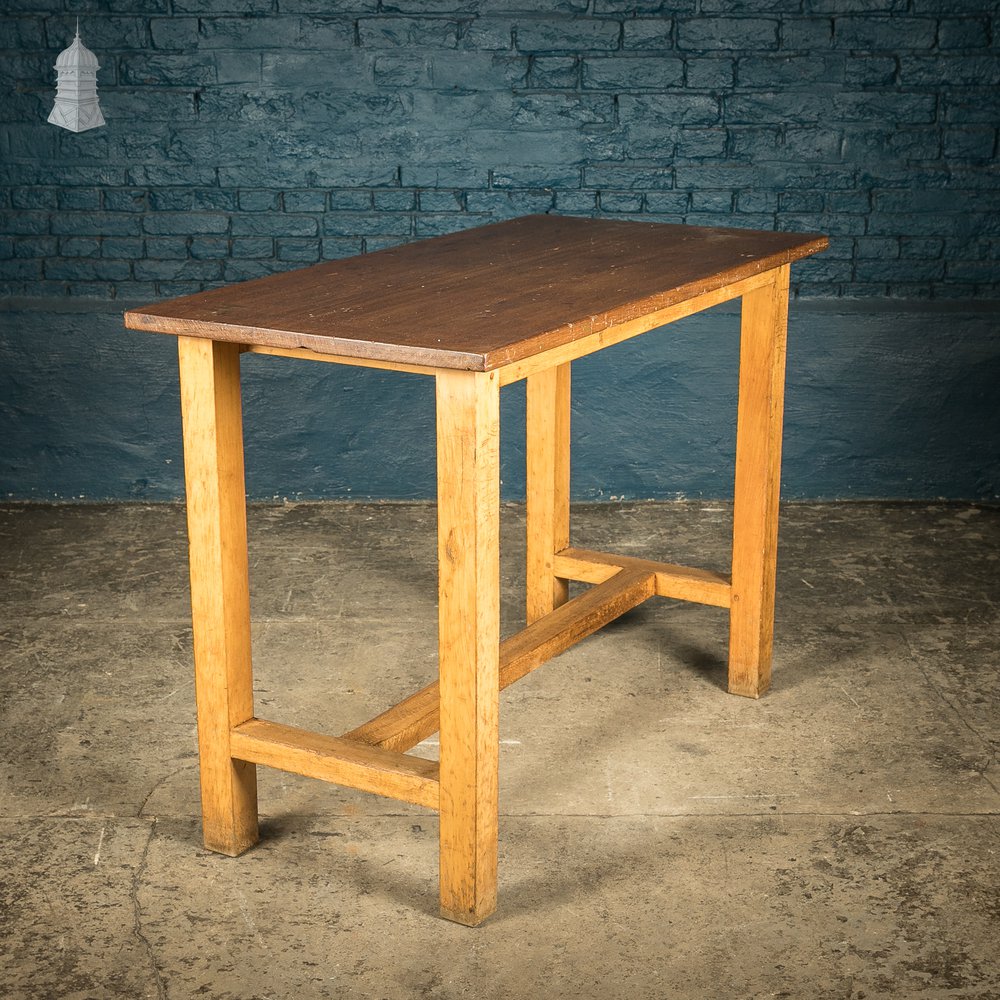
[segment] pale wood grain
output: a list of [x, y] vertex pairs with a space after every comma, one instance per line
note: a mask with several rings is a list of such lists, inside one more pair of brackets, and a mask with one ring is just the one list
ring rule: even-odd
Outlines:
[[654, 595], [654, 580], [652, 575], [641, 571], [623, 570], [608, 581], [592, 588], [515, 635], [503, 643], [503, 660], [501, 668], [501, 684], [507, 686]]
[[[655, 594], [654, 574], [642, 567], [620, 571], [610, 566], [611, 573], [604, 581], [572, 599], [548, 615], [500, 643], [499, 689], [503, 689], [635, 607]], [[401, 751], [408, 750], [437, 731], [439, 723], [439, 685], [434, 681], [363, 725], [345, 734], [342, 738]]]
[[439, 730], [439, 713], [440, 689], [438, 681], [433, 681], [368, 721], [343, 734], [343, 738], [357, 741], [368, 745], [403, 751], [410, 749]]
[[439, 766], [436, 762], [260, 719], [254, 719], [237, 726], [231, 733], [231, 751], [238, 759], [350, 787], [437, 810], [439, 803]]
[[[757, 698], [770, 680], [789, 264], [826, 246], [824, 236], [534, 216], [190, 296], [126, 313], [126, 326], [179, 335], [199, 735], [205, 841], [211, 849], [236, 855], [257, 841], [255, 762], [439, 808], [441, 913], [471, 926], [486, 918], [496, 905], [498, 769], [498, 691], [653, 595], [730, 607], [730, 691]], [[239, 362], [239, 351], [435, 375], [437, 392], [439, 616], [439, 680], [342, 737], [328, 737], [253, 718]], [[732, 575], [568, 547], [570, 362], [738, 296], [743, 298]], [[528, 628], [499, 643], [499, 387], [527, 377]], [[440, 727], [441, 764], [403, 754]], [[593, 584], [586, 593], [567, 601], [569, 578]]]
[[570, 532], [570, 401], [571, 365], [567, 363], [529, 376], [526, 388], [526, 588], [527, 622], [531, 624], [568, 600], [568, 583], [553, 572], [554, 554], [569, 545]]
[[775, 269], [771, 283], [743, 296], [742, 312], [734, 506], [729, 658], [729, 692], [757, 699], [769, 687], [771, 675], [781, 449], [789, 275], [788, 265]]
[[440, 904], [442, 916], [467, 925], [476, 925], [492, 913], [496, 905], [498, 795], [499, 597], [499, 383], [494, 374], [448, 372], [437, 375], [437, 456], [439, 605], [440, 826]]
[[204, 843], [210, 849], [233, 857], [243, 852], [258, 840], [256, 771], [252, 764], [232, 759], [229, 730], [253, 717], [247, 546], [238, 345], [182, 337], [178, 339], [179, 355], [199, 749]]
[[554, 559], [555, 572], [568, 579], [594, 584], [610, 579], [622, 569], [653, 575], [656, 596], [724, 607], [730, 607], [730, 581], [727, 576], [708, 570], [572, 547], [559, 552]]
[[439, 369], [427, 366], [367, 358], [347, 357], [331, 354], [325, 354], [302, 348], [297, 349], [274, 347], [259, 345], [244, 345], [243, 353], [281, 357], [303, 360], [314, 361], [381, 370], [386, 370], [425, 375], [435, 375]]

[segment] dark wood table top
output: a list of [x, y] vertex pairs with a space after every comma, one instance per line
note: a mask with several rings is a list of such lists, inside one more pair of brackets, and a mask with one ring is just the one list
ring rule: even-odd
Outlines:
[[653, 312], [820, 251], [827, 245], [826, 237], [804, 234], [539, 215], [489, 225], [347, 259], [337, 260], [150, 305], [125, 313], [125, 325], [134, 329], [283, 348], [305, 348], [320, 353], [434, 367], [487, 371]]

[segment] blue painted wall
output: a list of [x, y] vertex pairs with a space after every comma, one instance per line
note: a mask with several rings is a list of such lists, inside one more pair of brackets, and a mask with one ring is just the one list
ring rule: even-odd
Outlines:
[[[76, 136], [48, 125], [55, 54], [71, 40], [76, 7], [60, 0], [15, 0], [0, 21], [0, 264], [0, 492], [11, 497], [172, 498], [182, 493], [174, 360], [168, 339], [121, 330], [123, 307], [529, 212], [624, 216], [656, 221], [821, 231], [831, 235], [830, 251], [795, 267], [784, 492], [795, 497], [997, 497], [1000, 492], [1000, 304], [1000, 178], [997, 149], [1000, 20], [996, 5], [964, 0], [519, 0], [108, 0], [88, 4], [80, 34], [101, 59], [101, 100], [109, 127]], [[580, 498], [727, 496], [731, 489], [736, 317], [723, 309], [576, 365], [574, 493]], [[253, 496], [433, 496], [432, 389], [418, 378], [252, 359], [247, 365], [249, 490]], [[505, 405], [504, 486], [510, 498], [523, 491], [521, 398], [514, 387]], [[295, 409], [295, 420], [266, 417], [264, 404]]]

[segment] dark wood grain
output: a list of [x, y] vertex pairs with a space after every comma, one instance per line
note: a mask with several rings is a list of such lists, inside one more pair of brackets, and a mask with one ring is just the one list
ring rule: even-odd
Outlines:
[[347, 259], [329, 262], [127, 311], [125, 325], [134, 329], [285, 348], [306, 348], [320, 353], [446, 368], [491, 370], [809, 255], [826, 247], [826, 237], [802, 234], [550, 216], [530, 216]]

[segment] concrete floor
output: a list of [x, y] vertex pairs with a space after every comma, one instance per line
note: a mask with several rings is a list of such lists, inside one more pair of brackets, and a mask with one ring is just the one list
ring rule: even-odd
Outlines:
[[[475, 931], [436, 918], [436, 818], [419, 809], [261, 768], [262, 843], [238, 861], [210, 854], [200, 846], [183, 513], [177, 506], [0, 507], [0, 998], [25, 998], [522, 998], [1000, 998], [1000, 826], [998, 822], [1000, 511], [969, 506], [793, 505], [783, 510], [774, 688], [758, 703], [724, 694], [726, 615], [718, 609], [654, 600], [518, 683], [503, 695], [499, 911]], [[251, 509], [251, 550], [259, 715], [336, 734], [376, 713], [434, 675], [434, 510], [430, 506], [302, 504]], [[729, 511], [719, 503], [582, 507], [573, 511], [575, 543], [717, 568], [725, 567]], [[520, 626], [521, 511], [504, 508], [504, 630]]]

